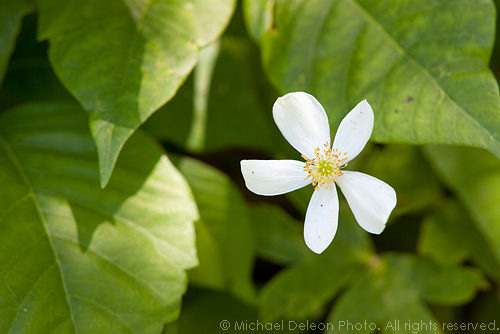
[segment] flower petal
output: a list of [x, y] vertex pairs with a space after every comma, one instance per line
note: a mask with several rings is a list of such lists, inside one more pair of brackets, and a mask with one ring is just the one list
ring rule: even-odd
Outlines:
[[338, 215], [339, 205], [337, 193], [335, 185], [332, 183], [331, 188], [327, 189], [323, 187], [318, 190], [315, 190], [309, 203], [306, 214], [304, 229], [304, 237], [306, 245], [314, 252], [318, 254], [322, 253], [331, 243], [336, 233], [338, 222]]
[[304, 169], [305, 163], [294, 160], [241, 160], [241, 169], [247, 188], [253, 192], [260, 195], [270, 196], [283, 194], [303, 187], [312, 181], [305, 178], [309, 175]]
[[359, 225], [368, 232], [376, 234], [380, 234], [384, 229], [389, 216], [396, 204], [397, 200], [395, 190], [390, 186], [384, 182], [376, 178], [366, 174], [358, 172], [347, 171], [343, 171], [343, 175], [339, 177], [336, 181], [345, 197]]
[[314, 158], [314, 150], [318, 147], [323, 149], [326, 142], [329, 149], [331, 144], [330, 133], [330, 129], [327, 116], [321, 104], [311, 95], [304, 92], [294, 92], [281, 97], [277, 99], [273, 106], [273, 115], [275, 122], [283, 135], [290, 144], [298, 151], [309, 159]]
[[373, 129], [374, 119], [374, 115], [371, 107], [367, 101], [363, 100], [354, 107], [345, 117], [342, 121], [337, 131], [333, 145], [333, 149], [337, 149], [342, 153], [346, 153], [347, 160], [345, 162], [349, 161], [356, 157], [363, 149], [370, 137]]

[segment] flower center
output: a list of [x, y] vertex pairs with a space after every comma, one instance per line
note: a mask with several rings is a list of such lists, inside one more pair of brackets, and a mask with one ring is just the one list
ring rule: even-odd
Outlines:
[[343, 163], [347, 160], [346, 152], [342, 153], [335, 149], [333, 150], [328, 148], [328, 143], [325, 143], [324, 148], [320, 149], [319, 147], [315, 149], [315, 158], [309, 160], [303, 154], [302, 157], [307, 165], [303, 169], [308, 172], [308, 176], [305, 178], [312, 178], [312, 184], [318, 191], [322, 185], [327, 189], [332, 186], [331, 182], [335, 180], [335, 178], [342, 175], [341, 169], [348, 165]]

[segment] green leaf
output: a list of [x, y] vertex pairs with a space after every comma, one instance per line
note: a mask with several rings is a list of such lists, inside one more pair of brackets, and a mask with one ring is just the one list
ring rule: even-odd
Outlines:
[[312, 317], [317, 317], [325, 305], [329, 301], [369, 262], [373, 251], [367, 236], [348, 214], [343, 210], [341, 214], [339, 228], [332, 244], [321, 256], [309, 253], [309, 256], [285, 269], [278, 274], [268, 283], [264, 287], [261, 292], [259, 302], [259, 313], [261, 318], [266, 321], [275, 321], [284, 319], [295, 320], [303, 320]]
[[151, 0], [145, 1], [135, 0], [87, 1], [69, 0], [38, 0], [40, 11], [40, 38], [50, 40], [50, 60], [63, 83], [73, 94], [90, 114], [90, 126], [99, 154], [101, 185], [106, 185], [110, 177], [118, 155], [125, 142], [135, 130], [142, 123], [156, 110], [171, 98], [195, 65], [199, 49], [217, 38], [228, 22], [234, 7], [234, 0], [189, 0], [173, 1]]
[[74, 103], [41, 103], [23, 105], [0, 115], [0, 257], [0, 332], [23, 333], [33, 332], [90, 333], [158, 333], [166, 322], [174, 320], [179, 311], [180, 299], [186, 288], [186, 270], [196, 265], [193, 222], [197, 217], [197, 211], [187, 184], [160, 149], [150, 138], [140, 133], [131, 138], [116, 167], [115, 177], [105, 190], [100, 188], [95, 147], [87, 126], [87, 114]]
[[493, 155], [483, 150], [449, 146], [427, 146], [426, 151], [430, 160], [442, 179], [456, 194], [470, 214], [478, 229], [486, 241], [488, 247], [498, 263], [500, 263], [500, 210], [498, 203], [500, 199], [500, 161]]
[[0, 84], [3, 79], [10, 56], [14, 49], [15, 41], [16, 38], [21, 26], [21, 21], [24, 15], [25, 15], [34, 9], [34, 3], [30, 0], [3, 0], [0, 3]]
[[252, 223], [255, 227], [256, 237], [256, 246], [259, 256], [267, 260], [283, 265], [295, 262], [302, 259], [310, 254], [310, 250], [305, 245], [303, 234], [303, 222], [299, 222], [295, 220], [282, 209], [280, 207], [266, 204], [252, 205], [251, 211]]
[[250, 35], [254, 38], [258, 40], [266, 33], [268, 33], [274, 29], [273, 25], [274, 17], [273, 17], [276, 4], [276, 1], [262, 0], [247, 1], [245, 0], [243, 4], [244, 12], [244, 16], [246, 24], [247, 29]]
[[[346, 333], [351, 332], [347, 326], [348, 322], [354, 325], [359, 323], [364, 325], [356, 333], [374, 333], [378, 327], [382, 333], [408, 333], [412, 330], [418, 330], [418, 333], [442, 333], [441, 328], [423, 302], [448, 305], [462, 304], [473, 298], [478, 288], [483, 285], [483, 278], [477, 271], [460, 267], [440, 267], [433, 263], [422, 260], [410, 255], [387, 255], [372, 263], [371, 269], [364, 274], [339, 300], [328, 319], [333, 325], [334, 333]], [[409, 327], [404, 327], [406, 322]], [[396, 327], [399, 320], [399, 328]]]
[[454, 202], [448, 202], [444, 207], [440, 207], [438, 212], [435, 212], [427, 217], [423, 222], [420, 235], [419, 246], [420, 253], [427, 255], [436, 261], [443, 264], [457, 264], [462, 262], [467, 259], [471, 259], [476, 263], [487, 273], [498, 280], [500, 280], [500, 263], [495, 257], [485, 238], [478, 230], [465, 210]]
[[375, 114], [374, 140], [384, 142], [427, 143], [455, 143], [486, 148], [500, 158], [500, 98], [498, 85], [488, 67], [495, 31], [495, 10], [492, 1], [476, 0], [432, 0], [424, 1], [402, 0], [276, 0], [260, 1], [246, 0], [245, 4], [247, 23], [261, 47], [264, 66], [275, 86], [284, 92], [300, 90], [313, 93], [325, 107], [333, 124], [337, 125], [350, 108], [365, 98], [372, 104]]
[[252, 280], [252, 273], [254, 257], [254, 239], [246, 205], [238, 190], [227, 176], [213, 167], [192, 158], [182, 158], [179, 164], [179, 169], [186, 178], [193, 191], [194, 196], [200, 212], [200, 219], [195, 224], [197, 238], [196, 243], [200, 265], [188, 273], [191, 283], [214, 289], [227, 290], [243, 300], [252, 303], [256, 297]]

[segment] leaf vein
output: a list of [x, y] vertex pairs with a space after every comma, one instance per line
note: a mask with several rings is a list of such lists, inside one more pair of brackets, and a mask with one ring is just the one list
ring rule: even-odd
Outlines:
[[[40, 221], [44, 229], [55, 259], [57, 263], [62, 283], [66, 298], [66, 300], [73, 324], [73, 328], [77, 334], [78, 332], [74, 318], [73, 310], [69, 299], [69, 295], [65, 281], [64, 276], [58, 255], [53, 244], [45, 219], [42, 214], [42, 212], [37, 198], [34, 196], [34, 201]], [[33, 187], [25, 173], [23, 168], [11, 147], [4, 137], [0, 133], [0, 142], [4, 149], [7, 155], [17, 170], [20, 176], [31, 191], [35, 188]]]
[[[144, 286], [157, 297], [163, 301], [164, 301], [164, 297], [162, 296], [161, 292], [156, 289], [156, 288], [145, 282], [140, 279], [127, 269], [119, 264], [114, 262], [109, 258], [94, 248], [89, 246], [88, 251], [112, 266], [116, 268], [126, 275], [131, 278], [137, 283], [141, 286]], [[80, 243], [69, 238], [65, 236], [59, 235], [54, 235], [54, 237], [64, 241], [68, 242], [77, 246], [78, 248], [80, 245]]]

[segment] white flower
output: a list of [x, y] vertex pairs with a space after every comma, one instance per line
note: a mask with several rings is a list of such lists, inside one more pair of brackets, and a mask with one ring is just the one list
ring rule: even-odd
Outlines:
[[273, 117], [282, 134], [291, 145], [300, 152], [306, 161], [286, 160], [241, 160], [241, 169], [247, 188], [256, 194], [270, 196], [283, 194], [303, 187], [311, 183], [316, 187], [308, 206], [305, 218], [304, 233], [305, 242], [310, 249], [316, 253], [322, 253], [332, 241], [337, 229], [339, 204], [335, 184], [337, 184], [344, 195], [359, 225], [368, 232], [378, 234], [384, 230], [387, 220], [397, 201], [394, 189], [383, 181], [363, 173], [341, 170], [361, 152], [371, 135], [374, 121], [374, 113], [366, 100], [361, 101], [341, 122], [332, 145], [331, 144], [329, 124], [327, 116], [321, 104], [312, 96], [303, 92], [294, 92], [278, 98], [273, 107]]

